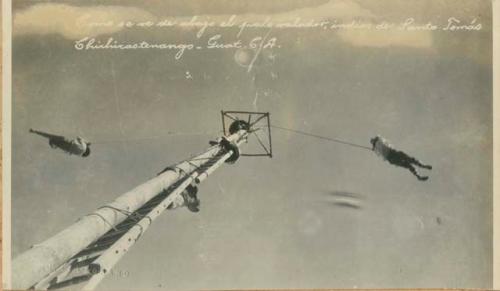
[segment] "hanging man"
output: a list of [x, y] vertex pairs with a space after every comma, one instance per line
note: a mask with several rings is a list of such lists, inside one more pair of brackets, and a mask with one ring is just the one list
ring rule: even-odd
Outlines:
[[198, 188], [194, 186], [190, 185], [181, 193], [181, 194], [177, 196], [167, 208], [168, 209], [174, 209], [182, 207], [186, 207], [192, 212], [199, 212], [200, 201], [198, 197], [197, 196]]
[[68, 139], [65, 137], [51, 134], [31, 129], [30, 128], [30, 132], [48, 138], [49, 144], [53, 149], [58, 148], [71, 155], [75, 155], [83, 157], [86, 157], [90, 155], [90, 144], [92, 143], [85, 141], [82, 137], [77, 137], [74, 139]]
[[415, 158], [410, 156], [402, 151], [397, 150], [392, 147], [385, 139], [380, 136], [376, 136], [370, 140], [372, 145], [372, 149], [376, 154], [380, 156], [385, 160], [394, 165], [405, 168], [409, 169], [413, 175], [414, 175], [421, 181], [426, 181], [429, 177], [419, 175], [414, 166], [414, 165], [425, 169], [431, 170], [433, 166], [423, 164]]

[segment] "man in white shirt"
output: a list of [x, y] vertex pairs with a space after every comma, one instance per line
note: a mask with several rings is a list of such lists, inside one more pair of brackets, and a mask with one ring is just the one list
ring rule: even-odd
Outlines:
[[426, 181], [428, 178], [428, 176], [423, 176], [419, 175], [414, 166], [415, 165], [421, 168], [431, 170], [433, 166], [423, 164], [418, 160], [401, 151], [394, 149], [389, 143], [389, 142], [380, 136], [376, 136], [370, 140], [372, 145], [372, 149], [376, 154], [380, 156], [385, 160], [394, 165], [405, 168], [409, 169], [413, 175], [414, 175], [421, 181]]
[[75, 155], [83, 157], [86, 157], [90, 155], [90, 145], [91, 143], [87, 141], [80, 137], [76, 137], [75, 139], [68, 139], [65, 137], [51, 134], [31, 129], [30, 128], [30, 132], [44, 137], [49, 139], [49, 145], [53, 148], [57, 148], [61, 149], [67, 153], [71, 155]]

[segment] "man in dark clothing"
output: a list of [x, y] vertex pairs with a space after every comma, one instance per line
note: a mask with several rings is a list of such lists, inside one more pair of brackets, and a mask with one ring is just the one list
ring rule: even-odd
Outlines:
[[49, 145], [53, 148], [58, 148], [62, 150], [71, 155], [75, 155], [83, 157], [86, 157], [90, 155], [90, 144], [92, 143], [85, 141], [82, 137], [77, 137], [74, 139], [68, 139], [65, 137], [51, 134], [31, 129], [30, 128], [30, 133], [34, 133], [49, 139]]
[[395, 149], [386, 140], [378, 135], [370, 140], [372, 145], [372, 149], [376, 154], [380, 156], [385, 160], [394, 165], [405, 168], [409, 169], [413, 175], [415, 175], [420, 181], [424, 181], [428, 180], [428, 176], [420, 176], [413, 165], [426, 169], [431, 170], [433, 166], [423, 164], [418, 160], [401, 151]]
[[197, 196], [198, 188], [194, 186], [190, 185], [181, 193], [181, 194], [177, 196], [167, 208], [168, 209], [174, 209], [182, 207], [186, 207], [192, 212], [199, 212], [200, 201], [198, 197]]

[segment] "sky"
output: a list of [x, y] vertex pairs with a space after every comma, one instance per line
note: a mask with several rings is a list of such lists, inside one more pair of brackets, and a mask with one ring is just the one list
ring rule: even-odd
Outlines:
[[[114, 269], [124, 275], [109, 275], [98, 287], [102, 289], [167, 289], [172, 290], [258, 288], [400, 288], [405, 287], [492, 288], [492, 126], [491, 19], [489, 1], [353, 1], [151, 1], [138, 3], [130, 1], [14, 1], [12, 134], [12, 258], [148, 179], [166, 167], [204, 149], [221, 129], [220, 110], [252, 110], [270, 112], [272, 124], [370, 146], [369, 139], [378, 133], [390, 140], [393, 145], [434, 166], [427, 183], [418, 181], [406, 170], [389, 165], [372, 152], [272, 129], [274, 158], [241, 158], [235, 165], [224, 165], [200, 186], [201, 212], [194, 214], [185, 209], [163, 213]], [[78, 19], [87, 15], [101, 21], [156, 21], [166, 18], [182, 20], [197, 15], [219, 20], [235, 14], [242, 20], [312, 18], [345, 21], [400, 22], [412, 16], [419, 22], [445, 23], [449, 17], [482, 23], [481, 31], [327, 31], [300, 29], [277, 29], [270, 32], [282, 46], [262, 53], [250, 73], [234, 49], [187, 52], [177, 61], [172, 52], [155, 50], [76, 50], [73, 42], [86, 36], [124, 41], [179, 42], [195, 40], [195, 31], [183, 29], [127, 29], [78, 26]], [[28, 133], [29, 127], [67, 136], [82, 136], [93, 142], [91, 157], [83, 159], [52, 150], [44, 139]], [[336, 205], [336, 193], [353, 192], [360, 209]], [[237, 29], [208, 28], [199, 43], [217, 33], [234, 40]], [[251, 29], [242, 34], [243, 41], [268, 33], [267, 29]]]

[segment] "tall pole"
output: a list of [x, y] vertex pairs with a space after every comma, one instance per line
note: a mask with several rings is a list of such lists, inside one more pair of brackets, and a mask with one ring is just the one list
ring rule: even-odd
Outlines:
[[[225, 154], [217, 158], [215, 162], [209, 167], [200, 171], [196, 170], [188, 177], [171, 193], [142, 219], [136, 224], [116, 242], [103, 254], [96, 260], [89, 265], [89, 272], [94, 274], [87, 284], [81, 290], [94, 290], [95, 288], [120, 259], [124, 256], [137, 241], [140, 236], [145, 232], [155, 219], [161, 215], [175, 198], [191, 184], [195, 182], [199, 184], [231, 157], [235, 153], [230, 148]], [[245, 139], [241, 139], [234, 145], [239, 146]]]
[[[234, 155], [239, 153], [239, 147], [248, 135], [248, 130], [242, 129], [226, 137], [221, 138], [219, 143], [211, 147], [201, 154], [175, 165], [154, 178], [121, 195], [112, 202], [83, 217], [77, 222], [45, 241], [34, 246], [29, 250], [17, 257], [12, 264], [12, 288], [17, 289], [28, 289], [46, 277], [64, 264], [80, 251], [98, 239], [128, 217], [126, 213], [134, 212], [154, 197], [171, 186], [182, 178], [189, 177], [193, 179], [199, 176], [198, 184], [225, 161], [229, 162]], [[211, 159], [221, 152], [221, 150], [227, 151], [217, 163], [202, 173], [196, 173], [207, 160]], [[110, 264], [115, 265], [115, 261]]]

